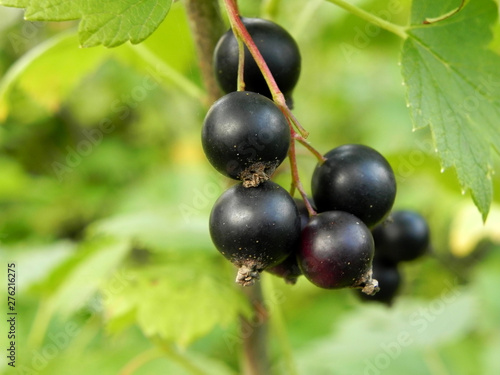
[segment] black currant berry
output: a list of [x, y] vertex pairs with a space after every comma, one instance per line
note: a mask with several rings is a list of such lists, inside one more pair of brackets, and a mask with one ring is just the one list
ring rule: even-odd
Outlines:
[[266, 269], [266, 271], [276, 276], [280, 277], [284, 279], [285, 283], [290, 284], [296, 284], [298, 277], [303, 274], [298, 264], [296, 251], [293, 251], [284, 261], [277, 265]]
[[321, 213], [310, 218], [309, 222], [301, 233], [301, 247], [298, 253], [299, 266], [306, 278], [319, 287], [329, 289], [349, 287], [361, 287], [365, 293], [371, 294], [377, 291], [377, 282], [371, 278], [371, 268], [374, 251], [373, 239], [370, 231], [360, 219], [349, 213], [340, 211], [331, 211]]
[[245, 91], [240, 91], [227, 94], [214, 103], [208, 112], [205, 118], [202, 131], [202, 145], [207, 158], [214, 167], [221, 173], [231, 178], [244, 181], [246, 187], [256, 186], [261, 182], [267, 180], [277, 167], [286, 157], [290, 143], [290, 131], [288, 123], [282, 112], [271, 100], [257, 93]]
[[396, 296], [401, 284], [401, 274], [396, 264], [389, 263], [378, 261], [376, 256], [375, 256], [372, 267], [373, 271], [373, 277], [378, 281], [378, 285], [380, 289], [375, 295], [369, 295], [356, 291], [361, 299], [367, 301], [378, 301], [390, 306]]
[[[301, 59], [298, 47], [292, 36], [280, 26], [270, 21], [257, 18], [242, 18], [242, 21], [252, 38], [267, 64], [278, 86], [286, 98], [289, 105], [291, 105], [291, 93], [297, 82], [300, 74]], [[228, 30], [219, 40], [214, 50], [214, 69], [216, 78], [223, 91], [227, 93], [237, 90], [238, 62], [239, 58], [238, 43], [232, 31]], [[256, 92], [271, 98], [271, 94], [267, 84], [255, 61], [245, 46], [244, 73], [245, 90]]]
[[394, 202], [396, 193], [396, 183], [394, 174], [387, 160], [375, 150], [367, 146], [355, 144], [348, 144], [336, 148], [325, 154], [327, 160], [315, 168], [312, 179], [312, 192], [314, 201], [319, 212], [338, 210], [349, 212], [358, 217], [368, 226], [372, 227], [388, 214]]
[[[296, 284], [298, 277], [303, 274], [298, 265], [297, 258], [297, 252], [300, 246], [299, 240], [296, 247], [288, 257], [284, 261], [277, 265], [273, 267], [267, 268], [266, 271], [276, 276], [282, 277], [286, 283], [291, 284]], [[303, 200], [295, 198], [294, 199], [298, 209], [301, 223], [300, 227], [303, 229], [307, 224], [309, 220], [309, 213]]]
[[209, 224], [211, 238], [217, 250], [239, 268], [238, 275], [236, 281], [243, 285], [252, 285], [262, 270], [280, 263], [292, 252], [300, 238], [300, 219], [298, 211], [293, 199], [287, 191], [272, 181], [265, 181], [255, 188], [246, 188], [241, 184], [234, 185], [222, 194], [216, 202], [211, 212]]
[[402, 210], [391, 213], [387, 220], [375, 227], [372, 232], [374, 238], [377, 256], [395, 262], [406, 261], [410, 261], [418, 258], [425, 254], [429, 247], [430, 241], [430, 231], [426, 220], [419, 213], [412, 211]]
[[[296, 203], [300, 216], [301, 222], [301, 229], [302, 229], [306, 226], [309, 221], [310, 216], [306, 206], [303, 200], [302, 199], [294, 198], [294, 202]], [[309, 202], [314, 209], [314, 204], [309, 198], [308, 200]]]

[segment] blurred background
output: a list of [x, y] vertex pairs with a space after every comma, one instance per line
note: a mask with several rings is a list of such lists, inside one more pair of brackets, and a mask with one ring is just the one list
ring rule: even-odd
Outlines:
[[[9, 368], [2, 354], [0, 372], [7, 374], [237, 374], [243, 335], [238, 316], [251, 314], [248, 303], [233, 281], [235, 270], [212, 246], [208, 232], [208, 217], [214, 201], [230, 184], [210, 166], [201, 149], [200, 128], [207, 110], [195, 50], [182, 2], [176, 2], [160, 28], [140, 46], [79, 48], [75, 22], [49, 23], [23, 21], [23, 11], [0, 6], [0, 252], [3, 280], [7, 280], [7, 263], [16, 263], [17, 369]], [[302, 75], [294, 92], [295, 114], [310, 134], [309, 141], [322, 153], [344, 143], [364, 143], [378, 150], [389, 160], [397, 177], [398, 193], [394, 208], [417, 210], [428, 220], [432, 234], [432, 253], [417, 261], [400, 265], [405, 281], [393, 306], [361, 302], [353, 290], [320, 290], [301, 277], [294, 287], [269, 274], [263, 275], [264, 295], [270, 318], [270, 345], [274, 374], [346, 374], [491, 375], [500, 373], [500, 193], [498, 176], [494, 176], [495, 200], [485, 226], [468, 193], [462, 194], [453, 169], [442, 172], [428, 128], [413, 132], [399, 66], [400, 39], [369, 24], [324, 1], [287, 0], [272, 17], [295, 37], [303, 55]], [[359, 5], [396, 23], [407, 24], [410, 1], [356, 1]], [[307, 190], [316, 159], [299, 145], [300, 176]], [[239, 1], [243, 16], [260, 16], [265, 7], [259, 2]], [[274, 179], [287, 189], [290, 185], [289, 166], [283, 162]], [[492, 49], [500, 51], [500, 29], [497, 24]], [[7, 324], [1, 324], [3, 348], [8, 348]], [[0, 292], [6, 302], [7, 283]]]

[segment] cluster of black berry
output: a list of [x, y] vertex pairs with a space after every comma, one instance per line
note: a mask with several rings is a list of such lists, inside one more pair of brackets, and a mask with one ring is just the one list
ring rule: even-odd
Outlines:
[[429, 227], [426, 220], [417, 212], [405, 210], [401, 210], [392, 212], [387, 220], [376, 226], [372, 231], [375, 244], [375, 255], [373, 261], [373, 277], [377, 279], [379, 284], [380, 290], [376, 295], [369, 296], [361, 293], [359, 295], [363, 300], [372, 301], [378, 301], [386, 304], [391, 305], [402, 283], [402, 277], [398, 265], [401, 262], [405, 262], [412, 261], [421, 257], [427, 252], [430, 246], [430, 234]]
[[[377, 243], [377, 251], [384, 240], [374, 240], [374, 234], [387, 232], [395, 222], [395, 213], [391, 223], [378, 226], [390, 213], [396, 194], [395, 176], [389, 164], [381, 154], [366, 145], [349, 144], [338, 147], [325, 154], [313, 173], [311, 189], [312, 197], [305, 202], [294, 198], [284, 189], [269, 178], [287, 156], [291, 142], [291, 124], [284, 111], [274, 103], [268, 85], [251, 54], [245, 47], [243, 78], [246, 91], [237, 91], [240, 62], [239, 42], [230, 29], [221, 38], [214, 51], [215, 76], [226, 94], [212, 105], [205, 118], [202, 133], [202, 145], [208, 160], [221, 173], [239, 182], [223, 193], [212, 209], [209, 226], [212, 240], [216, 248], [239, 269], [236, 281], [243, 285], [252, 285], [264, 269], [293, 283], [301, 273], [316, 286], [329, 289], [349, 287], [361, 289], [364, 294], [372, 295], [378, 291], [378, 282], [372, 276], [372, 264]], [[301, 57], [297, 45], [289, 33], [274, 23], [260, 19], [241, 18], [242, 21], [267, 64], [289, 107], [292, 102], [291, 93], [299, 77]]]

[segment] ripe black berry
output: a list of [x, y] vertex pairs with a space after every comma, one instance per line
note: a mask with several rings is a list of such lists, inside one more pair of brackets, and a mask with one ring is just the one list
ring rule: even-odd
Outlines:
[[312, 179], [312, 191], [315, 204], [320, 212], [335, 210], [346, 211], [358, 217], [369, 227], [373, 226], [387, 215], [392, 207], [396, 193], [396, 183], [394, 174], [389, 164], [383, 156], [375, 150], [367, 146], [355, 144], [348, 144], [336, 148], [325, 154], [327, 160], [316, 167]]
[[[287, 284], [295, 284], [298, 278], [302, 273], [298, 265], [297, 258], [297, 253], [300, 246], [299, 240], [296, 247], [288, 257], [284, 261], [277, 265], [273, 267], [267, 268], [266, 271], [272, 274], [283, 278]], [[299, 212], [300, 219], [301, 225], [300, 223], [301, 230], [306, 226], [309, 220], [309, 213], [303, 200], [294, 198], [296, 204]]]
[[401, 274], [396, 264], [388, 263], [377, 260], [377, 257], [375, 256], [372, 267], [373, 271], [373, 277], [378, 281], [378, 285], [380, 289], [375, 295], [369, 295], [356, 291], [361, 299], [367, 301], [376, 301], [381, 302], [387, 305], [391, 305], [400, 287], [402, 281]]
[[409, 261], [416, 259], [425, 254], [429, 247], [430, 239], [430, 234], [429, 227], [425, 219], [417, 212], [403, 210], [392, 212], [387, 220], [375, 227], [372, 231], [375, 243], [377, 256], [394, 262]]
[[[267, 64], [278, 86], [287, 100], [291, 105], [291, 93], [297, 82], [300, 74], [301, 59], [298, 47], [292, 36], [280, 26], [270, 21], [257, 18], [241, 18], [244, 24]], [[228, 30], [219, 40], [214, 52], [214, 67], [216, 79], [224, 92], [228, 93], [237, 90], [238, 60], [238, 43], [232, 31]], [[245, 90], [257, 92], [270, 98], [272, 97], [267, 84], [255, 61], [245, 46], [244, 73]]]
[[[300, 215], [301, 223], [301, 230], [306, 226], [309, 221], [310, 216], [306, 206], [303, 200], [302, 199], [294, 198], [294, 200], [297, 206]], [[314, 209], [314, 204], [309, 198], [308, 200], [309, 202]]]
[[277, 167], [286, 157], [290, 143], [290, 130], [287, 120], [279, 108], [269, 99], [259, 94], [245, 91], [230, 93], [221, 98], [212, 105], [205, 118], [202, 131], [202, 145], [207, 158], [214, 167], [221, 173], [234, 179], [239, 179], [245, 182], [245, 186], [256, 186], [261, 182], [267, 180]]
[[211, 238], [217, 250], [239, 268], [238, 275], [236, 281], [243, 285], [252, 285], [259, 276], [259, 272], [280, 263], [293, 251], [300, 237], [300, 219], [298, 211], [292, 197], [282, 187], [271, 181], [267, 181], [254, 188], [246, 188], [241, 184], [235, 185], [223, 193], [216, 202], [211, 212], [209, 224]]
[[297, 259], [296, 251], [293, 251], [284, 261], [277, 265], [273, 267], [267, 268], [266, 271], [276, 276], [280, 277], [284, 279], [285, 283], [290, 284], [296, 284], [298, 277], [303, 274], [298, 264]]
[[306, 278], [319, 287], [330, 289], [348, 287], [362, 287], [364, 293], [373, 294], [377, 289], [376, 280], [372, 280], [371, 273], [371, 266], [374, 253], [374, 245], [372, 236], [370, 231], [360, 219], [349, 213], [340, 211], [329, 211], [313, 216], [302, 232], [301, 237], [301, 247], [298, 254], [299, 266]]

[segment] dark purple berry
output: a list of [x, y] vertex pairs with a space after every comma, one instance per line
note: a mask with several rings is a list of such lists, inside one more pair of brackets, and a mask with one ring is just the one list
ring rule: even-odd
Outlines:
[[[300, 215], [301, 223], [301, 229], [302, 229], [306, 226], [309, 221], [310, 216], [306, 206], [303, 200], [298, 198], [294, 198], [294, 200], [297, 206]], [[308, 200], [309, 202], [314, 209], [314, 204], [309, 198]]]
[[286, 158], [290, 143], [290, 130], [287, 120], [279, 108], [269, 99], [259, 94], [247, 91], [231, 92], [221, 98], [212, 105], [205, 118], [202, 131], [202, 145], [206, 156], [210, 163], [221, 173], [231, 178], [244, 181], [246, 187], [255, 186], [268, 179], [277, 167]]
[[252, 285], [262, 270], [279, 264], [292, 252], [300, 238], [300, 220], [298, 211], [293, 199], [287, 191], [272, 181], [265, 181], [255, 188], [246, 188], [241, 184], [235, 185], [224, 192], [215, 203], [210, 216], [209, 227], [212, 240], [218, 251], [239, 268], [237, 282], [243, 285]]
[[396, 193], [396, 184], [395, 177], [390, 165], [382, 155], [375, 150], [367, 146], [355, 144], [348, 144], [336, 148], [325, 154], [327, 160], [316, 167], [312, 179], [312, 191], [314, 201], [319, 212], [335, 210], [346, 211], [360, 218], [370, 228], [384, 218], [389, 212], [394, 202]]
[[[298, 278], [302, 273], [298, 265], [297, 258], [297, 253], [300, 246], [300, 241], [298, 241], [296, 247], [288, 257], [284, 261], [277, 265], [273, 267], [267, 268], [266, 271], [276, 276], [282, 277], [286, 283], [291, 284], [295, 284]], [[309, 220], [309, 213], [303, 200], [301, 199], [293, 198], [296, 204], [298, 209], [301, 223], [301, 229], [303, 229], [307, 224]]]
[[[291, 105], [291, 93], [299, 78], [301, 65], [301, 58], [298, 46], [292, 36], [282, 27], [270, 21], [257, 18], [242, 18], [242, 21], [252, 38], [267, 64], [278, 86], [286, 98], [289, 105]], [[228, 30], [219, 40], [214, 50], [214, 70], [217, 81], [224, 92], [228, 93], [237, 90], [238, 62], [239, 58], [238, 43], [232, 31]], [[272, 98], [269, 88], [258, 66], [247, 48], [245, 46], [244, 73], [245, 90], [259, 93], [268, 97]]]
[[377, 256], [395, 262], [415, 260], [425, 254], [429, 247], [430, 243], [430, 231], [426, 220], [418, 213], [413, 211], [401, 210], [392, 212], [386, 221], [373, 228], [372, 233], [374, 238]]
[[396, 264], [388, 263], [377, 260], [377, 257], [375, 256], [372, 267], [373, 271], [373, 277], [378, 281], [378, 285], [380, 289], [375, 295], [367, 295], [358, 291], [356, 291], [362, 300], [369, 301], [378, 301], [390, 306], [396, 296], [401, 284], [401, 274]]
[[313, 216], [302, 232], [301, 237], [301, 247], [298, 254], [299, 266], [306, 278], [319, 287], [329, 289], [349, 287], [361, 287], [365, 293], [371, 294], [377, 290], [376, 280], [372, 280], [371, 273], [371, 266], [374, 253], [374, 245], [372, 236], [370, 231], [360, 219], [349, 213], [340, 211], [329, 211]]
[[299, 267], [297, 260], [297, 256], [296, 251], [293, 251], [284, 261], [277, 265], [273, 267], [267, 268], [266, 271], [276, 276], [283, 278], [287, 284], [295, 284], [299, 276], [303, 274]]

